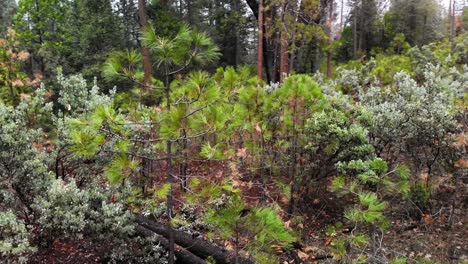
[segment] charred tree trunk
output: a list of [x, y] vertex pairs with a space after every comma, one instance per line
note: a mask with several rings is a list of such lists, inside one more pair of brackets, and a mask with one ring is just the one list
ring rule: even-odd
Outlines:
[[[201, 258], [197, 256], [191, 252], [182, 247], [178, 245], [176, 245], [175, 256], [177, 257], [178, 263], [189, 264], [206, 264], [207, 262]], [[168, 240], [164, 237], [155, 233], [152, 231], [142, 226], [137, 225], [135, 228], [137, 233], [142, 236], [145, 237], [155, 237], [158, 243], [167, 250], [169, 250], [170, 246], [170, 244]]]
[[[194, 254], [203, 259], [211, 257], [219, 264], [224, 264], [235, 263], [235, 253], [227, 250], [214, 245], [211, 243], [201, 239], [194, 238], [190, 235], [178, 230], [170, 230], [167, 226], [150, 220], [141, 216], [136, 216], [136, 222], [142, 227], [152, 231], [166, 238], [170, 236], [171, 233], [174, 234], [175, 243], [180, 246], [185, 248]], [[248, 258], [243, 257], [239, 256], [237, 263], [253, 264], [255, 262]]]

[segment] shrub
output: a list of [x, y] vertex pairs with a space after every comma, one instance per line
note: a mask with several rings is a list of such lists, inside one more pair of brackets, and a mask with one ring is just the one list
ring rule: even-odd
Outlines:
[[[151, 239], [144, 239], [136, 237], [131, 214], [119, 203], [108, 203], [109, 198], [100, 189], [92, 188], [85, 190], [78, 189], [74, 182], [66, 184], [60, 180], [55, 180], [45, 195], [37, 199], [32, 206], [39, 217], [37, 223], [40, 227], [41, 235], [50, 243], [57, 238], [84, 238], [91, 239], [95, 245], [111, 248], [103, 256], [108, 262], [152, 263], [156, 262], [161, 263], [165, 262], [164, 250]], [[134, 245], [138, 245], [137, 250]]]
[[44, 192], [51, 177], [47, 167], [50, 161], [47, 155], [40, 150], [42, 138], [42, 130], [37, 127], [36, 119], [46, 115], [51, 111], [51, 104], [44, 104], [43, 97], [45, 90], [41, 88], [37, 92], [37, 96], [24, 100], [16, 107], [10, 107], [0, 104], [0, 161], [0, 203], [0, 207], [12, 209], [21, 219], [28, 219], [31, 212], [29, 206], [33, 201], [36, 196]]
[[[0, 258], [4, 257], [8, 258], [17, 255], [34, 252], [35, 248], [30, 244], [30, 234], [25, 224], [21, 219], [17, 219], [16, 215], [10, 210], [4, 212], [0, 212]], [[22, 262], [21, 258], [19, 262]]]
[[456, 112], [453, 102], [463, 85], [463, 84], [449, 76], [444, 78], [433, 73], [439, 68], [431, 67], [425, 73], [425, 83], [417, 84], [408, 74], [400, 72], [394, 78], [394, 83], [390, 89], [383, 89], [379, 87], [371, 87], [367, 91], [361, 90], [359, 96], [362, 104], [368, 112], [369, 121], [369, 136], [377, 154], [392, 165], [404, 159], [408, 159], [415, 164], [415, 169], [420, 171], [426, 168], [430, 174], [435, 170], [449, 167], [456, 158], [456, 150], [453, 145], [453, 134], [457, 131]]
[[307, 122], [305, 128], [305, 132], [308, 144], [305, 146], [308, 156], [309, 164], [311, 171], [311, 179], [319, 179], [324, 177], [333, 175], [336, 171], [336, 164], [339, 162], [345, 162], [358, 159], [365, 159], [373, 155], [373, 148], [368, 141], [368, 131], [363, 127], [355, 123], [351, 113], [347, 113], [341, 110], [331, 108], [315, 114]]

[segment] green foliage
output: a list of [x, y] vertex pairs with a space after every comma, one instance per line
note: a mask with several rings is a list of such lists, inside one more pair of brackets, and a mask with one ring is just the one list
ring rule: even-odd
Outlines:
[[2, 234], [0, 240], [0, 256], [10, 257], [11, 256], [25, 254], [33, 252], [37, 249], [31, 246], [29, 239], [30, 239], [30, 234], [28, 229], [23, 221], [17, 218], [17, 217], [11, 210], [4, 212], [0, 212], [0, 233]]
[[[350, 235], [340, 234], [341, 224], [328, 228], [327, 233], [334, 239], [328, 246], [334, 258], [341, 260], [346, 258], [355, 251], [359, 252], [366, 249], [374, 241], [369, 238], [378, 235], [377, 230], [388, 228], [389, 222], [384, 213], [388, 203], [382, 199], [388, 195], [407, 195], [409, 191], [409, 169], [401, 165], [391, 168], [387, 162], [375, 156], [374, 147], [370, 144], [368, 126], [371, 120], [366, 109], [361, 107], [348, 105], [343, 97], [342, 100], [330, 101], [334, 103], [323, 111], [316, 114], [307, 122], [306, 129], [309, 142], [306, 149], [311, 152], [311, 160], [322, 161], [317, 167], [317, 171], [327, 171], [321, 176], [336, 175], [331, 182], [331, 190], [342, 196], [354, 197], [356, 204], [345, 209], [344, 217], [354, 228]], [[361, 253], [354, 261], [365, 263], [366, 255]]]
[[0, 22], [0, 35], [4, 36], [7, 31], [7, 30], [11, 25], [12, 24], [15, 10], [17, 8], [17, 4], [15, 0], [5, 0], [0, 3], [0, 16], [2, 19]]
[[[37, 222], [41, 228], [41, 236], [50, 241], [56, 238], [79, 238], [85, 236], [94, 240], [93, 242], [100, 245], [105, 244], [112, 248], [103, 257], [112, 263], [118, 263], [124, 261], [135, 263], [165, 262], [165, 258], [159, 245], [155, 245], [151, 239], [147, 240], [138, 238], [133, 238], [135, 234], [134, 227], [131, 214], [125, 210], [121, 204], [117, 203], [113, 204], [106, 202], [108, 199], [99, 188], [91, 188], [87, 190], [79, 190], [73, 182], [67, 184], [60, 180], [51, 181], [51, 186], [45, 195], [37, 199], [32, 206], [36, 211], [39, 216]], [[140, 252], [136, 251], [131, 247], [138, 244]]]
[[[237, 191], [234, 188], [232, 193], [224, 202], [213, 207], [208, 208], [204, 219], [206, 223], [214, 226], [215, 232], [225, 239], [233, 238], [234, 240], [236, 251], [243, 247], [247, 248], [250, 253], [254, 255], [261, 254], [265, 257], [264, 253], [273, 253], [270, 245], [281, 245], [286, 246], [295, 240], [293, 236], [287, 231], [281, 219], [273, 208], [265, 207], [247, 208]], [[274, 259], [273, 255], [266, 257], [271, 260]]]
[[[96, 87], [89, 90], [79, 75], [71, 78], [60, 77], [65, 90], [73, 94], [63, 94], [59, 101], [67, 113], [59, 112], [60, 117], [53, 115], [51, 103], [45, 103], [47, 92], [43, 85], [29, 97], [23, 99], [16, 107], [0, 104], [0, 156], [2, 161], [0, 165], [0, 208], [6, 208], [7, 212], [0, 215], [0, 227], [2, 235], [0, 241], [2, 256], [21, 261], [38, 246], [45, 246], [34, 244], [43, 237], [50, 243], [56, 239], [73, 238], [85, 236], [97, 245], [105, 245], [111, 248], [103, 257], [110, 263], [123, 262], [142, 263], [165, 262], [164, 251], [153, 241], [136, 237], [131, 216], [120, 203], [107, 203], [110, 199], [108, 189], [87, 184], [100, 179], [83, 165], [75, 171], [77, 179], [85, 179], [80, 182], [86, 189], [78, 189], [73, 179], [68, 183], [58, 180], [53, 180], [51, 165], [62, 157], [64, 150], [55, 150], [45, 144], [43, 129], [38, 128], [42, 120], [47, 120], [55, 130], [57, 145], [62, 148], [67, 145], [65, 141], [70, 132], [63, 122], [73, 116], [79, 119], [83, 113], [96, 112], [94, 124], [112, 121], [115, 113], [104, 105], [112, 101], [110, 97], [99, 94]], [[30, 230], [32, 225], [41, 232], [35, 233]], [[75, 122], [76, 127], [80, 127], [83, 123]], [[119, 148], [123, 149], [125, 144], [119, 143]], [[84, 92], [76, 88], [82, 88], [90, 92]], [[72, 159], [64, 162], [79, 162]], [[68, 178], [65, 173], [61, 178]]]
[[79, 190], [73, 182], [66, 185], [61, 181], [54, 181], [48, 190], [46, 195], [36, 200], [33, 208], [40, 213], [40, 217], [37, 222], [42, 226], [41, 235], [49, 238], [60, 237], [70, 238], [82, 234], [87, 227], [85, 222], [86, 214], [90, 211], [88, 194], [84, 191]]
[[143, 33], [142, 38], [143, 43], [152, 51], [155, 56], [158, 67], [184, 66], [192, 62], [197, 63], [203, 63], [210, 62], [216, 59], [219, 55], [218, 49], [207, 35], [199, 32], [193, 31], [187, 26], [182, 27], [176, 36], [172, 39], [160, 37], [156, 34], [154, 27], [150, 26], [145, 29], [147, 30]]
[[[429, 66], [425, 73], [425, 82], [419, 85], [409, 75], [401, 72], [395, 75], [392, 89], [383, 89], [379, 87], [372, 87], [360, 93], [360, 99], [363, 105], [373, 119], [370, 123], [369, 131], [378, 155], [385, 155], [389, 157], [398, 147], [399, 157], [411, 159], [414, 163], [420, 166], [426, 166], [430, 171], [434, 169], [449, 166], [455, 157], [455, 152], [451, 139], [456, 130], [456, 123], [455, 119], [456, 110], [452, 104], [453, 100], [458, 96], [463, 82], [458, 81], [451, 75], [435, 76], [440, 67]], [[382, 149], [389, 143], [393, 145], [391, 149]], [[427, 153], [422, 156], [415, 153]]]
[[375, 68], [371, 69], [369, 76], [373, 76], [379, 80], [384, 85], [392, 83], [394, 77], [398, 72], [402, 72], [411, 73], [412, 70], [410, 62], [410, 58], [404, 55], [393, 55], [387, 56], [377, 55], [375, 59]]
[[440, 38], [443, 36], [443, 23], [441, 23], [442, 19], [440, 10], [441, 8], [438, 2], [433, 0], [415, 1], [411, 0], [411, 1], [398, 2], [393, 2], [388, 12], [387, 20], [386, 20], [388, 32], [403, 33], [411, 45], [423, 45]]
[[373, 155], [373, 147], [368, 143], [367, 130], [363, 127], [355, 123], [352, 117], [349, 117], [350, 114], [338, 109], [333, 108], [329, 108], [312, 116], [307, 122], [305, 126], [306, 137], [308, 142], [306, 149], [311, 161], [312, 171], [313, 178], [322, 178], [331, 174], [336, 169], [335, 166], [338, 162], [345, 162], [355, 160], [364, 159]]
[[429, 200], [431, 196], [431, 192], [429, 187], [425, 184], [421, 182], [416, 182], [418, 183], [415, 183], [410, 187], [409, 198], [420, 210], [427, 210], [429, 205]]
[[42, 131], [33, 120], [37, 120], [50, 114], [52, 110], [52, 105], [44, 103], [44, 97], [45, 89], [41, 88], [36, 91], [36, 95], [29, 99], [21, 101], [17, 107], [7, 106], [0, 103], [0, 158], [2, 161], [0, 164], [0, 180], [2, 183], [0, 186], [0, 207], [12, 208], [14, 212], [22, 212], [21, 215], [30, 213], [28, 207], [32, 202], [36, 196], [42, 194], [46, 189], [51, 176], [47, 166], [51, 162], [50, 157], [34, 146], [42, 141]]
[[[0, 252], [11, 255], [28, 254], [39, 237], [29, 229], [32, 224], [46, 240], [86, 236], [93, 243], [111, 248], [103, 261], [119, 263], [165, 263], [163, 251], [154, 241], [135, 237], [130, 212], [166, 219], [176, 228], [192, 234], [208, 230], [234, 245], [236, 253], [245, 249], [260, 262], [270, 263], [276, 260], [270, 246], [274, 243], [288, 248], [295, 238], [285, 227], [276, 205], [252, 207], [244, 198], [244, 188], [259, 188], [264, 203], [271, 202], [276, 194], [290, 203], [294, 215], [294, 199], [308, 202], [317, 181], [332, 176], [331, 189], [339, 196], [339, 203], [347, 203], [343, 221], [354, 228], [344, 235], [341, 222], [327, 231], [332, 238], [330, 249], [334, 257], [344, 261], [350, 256], [356, 256], [355, 263], [373, 261], [368, 255], [389, 225], [386, 215], [392, 208], [391, 198], [409, 198], [422, 209], [430, 203], [429, 183], [411, 183], [412, 175], [425, 170], [434, 175], [452, 166], [458, 151], [452, 144], [457, 129], [458, 105], [463, 104], [467, 75], [459, 64], [466, 62], [466, 34], [457, 38], [455, 51], [451, 56], [447, 40], [425, 46], [410, 48], [408, 42], [421, 44], [438, 37], [418, 29], [408, 35], [408, 17], [398, 20], [407, 10], [394, 9], [406, 3], [394, 3], [383, 19], [376, 16], [376, 0], [354, 2], [351, 19], [359, 15], [357, 25], [346, 27], [340, 40], [325, 47], [326, 37], [318, 17], [303, 17], [313, 22], [307, 25], [285, 11], [283, 25], [274, 20], [266, 33], [270, 42], [285, 24], [292, 39], [288, 54], [297, 61], [291, 64], [306, 73], [305, 59], [328, 51], [341, 58], [351, 57], [353, 26], [360, 40], [358, 56], [336, 71], [337, 79], [325, 80], [319, 75], [290, 75], [282, 84], [274, 83], [264, 86], [256, 79], [253, 67], [238, 67], [242, 56], [248, 55], [250, 45], [242, 36], [252, 39], [244, 26], [250, 22], [242, 13], [245, 4], [238, 1], [221, 1], [202, 9], [207, 0], [184, 1], [194, 9], [183, 14], [196, 28], [220, 33], [213, 40], [206, 34], [182, 25], [170, 4], [155, 0], [149, 7], [150, 25], [141, 36], [141, 43], [150, 49], [154, 62], [151, 82], [143, 85], [142, 57], [135, 37], [125, 37], [128, 50], [124, 50], [121, 31], [133, 36], [137, 32], [131, 7], [124, 8], [130, 1], [117, 1], [114, 9], [109, 0], [89, 1], [21, 0], [16, 19], [17, 35], [11, 30], [7, 41], [0, 41], [0, 98], [4, 104], [0, 105], [0, 206], [8, 211], [0, 213]], [[29, 96], [24, 94], [40, 80], [40, 74], [32, 82], [20, 69], [47, 73], [56, 66], [63, 65], [63, 72], [80, 71], [86, 76], [99, 75], [104, 56], [108, 57], [102, 72], [108, 82], [117, 82], [120, 93], [101, 94], [96, 83], [89, 86], [81, 74], [64, 78], [61, 70], [57, 71], [56, 93], [50, 93], [42, 86]], [[232, 174], [230, 179], [198, 178], [189, 167], [207, 160], [227, 161]], [[237, 68], [218, 69], [213, 76], [203, 71], [191, 71], [220, 58], [222, 63], [236, 64]], [[319, 1], [303, 1], [301, 12], [320, 14]], [[161, 183], [153, 170], [159, 162], [162, 169], [175, 182]], [[431, 0], [413, 15], [414, 20], [421, 20], [421, 10], [436, 14]], [[181, 207], [169, 208], [166, 197], [176, 195]], [[427, 28], [435, 28], [438, 16], [428, 18]], [[185, 193], [173, 192], [179, 180]], [[26, 48], [33, 53], [27, 62], [28, 56], [21, 48]], [[38, 127], [47, 122], [50, 126], [45, 127], [46, 134]], [[406, 1], [409, 8], [414, 7], [414, 1]], [[54, 110], [45, 100], [53, 100]], [[223, 53], [214, 45], [220, 43]]]
[[360, 208], [356, 207], [349, 209], [345, 212], [345, 217], [351, 221], [357, 223], [361, 223], [374, 224], [378, 221], [383, 221], [383, 216], [382, 211], [385, 207], [387, 205], [383, 202], [378, 201], [377, 194], [369, 192], [360, 192], [358, 196]]
[[130, 23], [130, 21], [123, 22], [112, 6], [112, 1], [106, 0], [77, 0], [72, 6], [70, 11], [74, 15], [69, 20], [64, 28], [71, 36], [71, 42], [64, 45], [70, 45], [70, 52], [64, 54], [67, 58], [70, 69], [64, 68], [65, 72], [80, 72], [86, 79], [90, 78], [101, 77], [101, 69], [108, 53], [116, 49], [122, 49], [124, 45], [124, 40], [125, 36], [122, 29], [122, 23]]
[[[456, 40], [455, 49], [454, 48], [456, 59], [457, 59], [457, 63], [462, 64], [468, 64], [468, 33], [464, 33], [459, 36]], [[466, 14], [468, 14], [468, 11], [464, 11], [464, 12], [464, 16], [467, 17], [468, 15], [465, 15]], [[466, 21], [465, 25], [468, 24]], [[467, 8], [463, 9], [466, 10], [466, 9]]]
[[410, 46], [408, 42], [406, 42], [406, 38], [404, 34], [402, 33], [397, 33], [394, 38], [390, 43], [390, 45], [389, 49], [390, 53], [394, 53], [399, 55], [404, 54], [409, 50]]
[[[31, 65], [33, 72], [39, 72], [44, 73], [45, 68], [49, 68], [53, 69], [67, 63], [61, 55], [71, 52], [71, 47], [70, 42], [72, 35], [66, 29], [67, 19], [71, 11], [71, 1], [64, 2], [55, 0], [22, 0], [18, 2], [18, 7], [15, 17], [15, 28], [18, 32], [18, 37], [24, 48], [31, 52], [37, 65]], [[56, 25], [51, 28], [50, 25]]]
[[57, 101], [60, 105], [64, 114], [71, 116], [75, 116], [89, 112], [95, 109], [112, 103], [113, 95], [115, 91], [111, 89], [110, 95], [106, 95], [99, 93], [101, 92], [95, 79], [91, 88], [82, 75], [74, 75], [66, 77], [62, 74], [61, 68], [57, 72], [57, 84], [60, 86], [59, 97]]
[[390, 264], [405, 264], [407, 263], [407, 259], [403, 257], [397, 257], [393, 259], [390, 262]]
[[27, 64], [30, 73], [39, 72], [44, 75], [51, 75], [56, 68], [61, 67], [66, 74], [81, 72], [86, 78], [92, 78], [101, 75], [101, 66], [109, 52], [113, 49], [122, 49], [124, 44], [123, 24], [131, 21], [122, 21], [118, 14], [116, 14], [110, 0], [84, 0], [68, 1], [46, 0], [19, 0], [15, 20], [15, 28], [18, 32], [18, 38], [21, 43], [21, 47], [31, 52], [32, 58]]
[[10, 105], [17, 105], [20, 100], [20, 95], [30, 90], [31, 85], [37, 85], [40, 79], [40, 75], [36, 75], [36, 79], [32, 81], [27, 76], [21, 69], [22, 64], [29, 58], [29, 53], [18, 48], [17, 33], [12, 29], [10, 27], [5, 35], [5, 39], [0, 38], [0, 101]]

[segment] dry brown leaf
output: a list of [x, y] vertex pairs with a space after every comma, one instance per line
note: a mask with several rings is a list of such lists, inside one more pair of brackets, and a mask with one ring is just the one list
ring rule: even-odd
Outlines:
[[333, 237], [329, 237], [325, 242], [325, 246], [326, 246], [330, 245], [333, 240]]
[[468, 159], [462, 159], [458, 160], [455, 164], [455, 167], [464, 168], [468, 168]]
[[310, 258], [311, 257], [307, 254], [301, 251], [299, 251], [297, 252], [298, 256], [303, 260], [306, 260]]
[[262, 130], [260, 126], [260, 123], [256, 123], [255, 126], [255, 131], [258, 133], [262, 133]]
[[20, 96], [21, 100], [28, 100], [31, 96], [29, 94], [21, 93], [20, 92]]
[[307, 246], [303, 248], [303, 251], [307, 253], [312, 252], [316, 249], [315, 248], [310, 246]]
[[23, 87], [24, 85], [24, 84], [20, 79], [16, 79], [14, 80], [13, 80], [11, 84], [12, 84], [13, 87]]
[[280, 201], [285, 204], [289, 203], [289, 198], [287, 196], [283, 195], [280, 197]]
[[234, 248], [232, 244], [228, 242], [225, 243], [225, 248], [228, 250], [232, 250], [230, 251], [234, 250]]
[[283, 250], [281, 246], [277, 245], [272, 245], [271, 248], [276, 252], [274, 253], [281, 254], [283, 253]]
[[247, 184], [249, 189], [251, 189], [253, 187], [254, 183], [251, 181], [250, 180]]
[[18, 54], [18, 60], [22, 61], [26, 61], [29, 57], [29, 53], [25, 51], [20, 51]]
[[237, 157], [246, 158], [247, 156], [247, 149], [245, 148], [241, 148], [237, 149], [236, 155]]
[[421, 181], [425, 183], [428, 183], [429, 179], [429, 177], [428, 173], [421, 173], [419, 177], [420, 177]]
[[468, 144], [468, 140], [467, 136], [466, 136], [462, 133], [460, 133], [456, 135], [456, 139], [455, 146], [459, 147], [464, 146]]
[[432, 215], [428, 214], [423, 214], [422, 217], [423, 220], [426, 225], [431, 225], [433, 223], [433, 219]]
[[242, 182], [238, 180], [233, 180], [233, 187], [238, 187], [242, 186]]

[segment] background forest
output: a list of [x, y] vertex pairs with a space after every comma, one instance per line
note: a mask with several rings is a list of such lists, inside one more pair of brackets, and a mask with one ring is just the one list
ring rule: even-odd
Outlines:
[[468, 263], [467, 223], [468, 143], [468, 8], [464, 0], [32, 0], [0, 0], [0, 263], [463, 263]]

